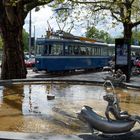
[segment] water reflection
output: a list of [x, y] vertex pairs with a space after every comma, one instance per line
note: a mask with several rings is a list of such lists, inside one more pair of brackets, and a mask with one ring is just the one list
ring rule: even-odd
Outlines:
[[[22, 114], [22, 101], [24, 97], [23, 92], [23, 85], [15, 85], [11, 86], [5, 86], [3, 89], [3, 102], [1, 108], [1, 109], [5, 109], [5, 104], [7, 109], [8, 107], [9, 111], [10, 112], [11, 112], [15, 111], [19, 113], [20, 114]], [[15, 90], [16, 88], [16, 92]]]
[[1, 122], [0, 130], [13, 130], [13, 126], [15, 126], [18, 122], [20, 116], [22, 116], [22, 101], [24, 97], [23, 92], [23, 85], [14, 85], [12, 86], [7, 86], [3, 87], [1, 94], [2, 95], [1, 98], [2, 103], [1, 101], [0, 114], [0, 124]]
[[127, 90], [129, 89], [124, 89], [116, 88], [113, 92], [113, 90], [109, 88], [105, 90], [107, 91], [105, 92], [109, 93], [114, 92], [116, 95], [117, 93], [118, 98], [119, 96], [120, 102], [131, 103], [140, 104], [140, 90], [136, 90], [132, 89], [134, 90], [131, 89]]
[[[140, 112], [140, 111], [137, 110], [139, 110], [140, 98], [140, 90], [136, 89], [138, 90], [132, 89], [124, 89], [116, 88], [115, 91], [115, 95], [116, 93], [119, 99], [120, 103], [120, 104], [124, 111], [125, 110], [126, 110], [133, 114], [138, 114], [139, 116]], [[107, 94], [108, 93], [112, 92], [112, 89], [106, 89]]]
[[[89, 132], [89, 128], [79, 120], [77, 119], [76, 112], [80, 110], [84, 105], [88, 105], [94, 108], [98, 112], [103, 115], [107, 104], [103, 99], [103, 95], [113, 91], [109, 90], [105, 90], [103, 86], [83, 85], [75, 85], [64, 83], [57, 83], [36, 84], [30, 83], [28, 84], [19, 84], [15, 85], [7, 86], [0, 88], [0, 124], [1, 122], [0, 130], [9, 131], [32, 132], [40, 132], [56, 134], [71, 134], [85, 132]], [[131, 90], [119, 89], [115, 89], [115, 93], [117, 94], [120, 99], [121, 105], [122, 108], [130, 112], [135, 113], [140, 115], [139, 106], [140, 102], [140, 98], [139, 91]], [[48, 94], [55, 94], [55, 100], [48, 100], [47, 97]]]

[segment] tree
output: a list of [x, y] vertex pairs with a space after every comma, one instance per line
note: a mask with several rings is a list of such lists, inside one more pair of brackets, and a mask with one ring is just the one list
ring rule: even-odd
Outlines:
[[[55, 0], [1, 0], [0, 3], [0, 26], [3, 43], [3, 55], [2, 62], [1, 79], [15, 79], [26, 78], [27, 71], [25, 66], [24, 59], [22, 34], [23, 27], [24, 23], [24, 19], [25, 19], [29, 11], [38, 6], [48, 4], [54, 1]], [[59, 0], [57, 1], [61, 3], [64, 0]]]
[[93, 27], [88, 27], [86, 33], [86, 37], [91, 38], [92, 38], [103, 41], [107, 43], [114, 43], [115, 40], [106, 32], [102, 30], [100, 30], [96, 29], [93, 25]]
[[[23, 38], [24, 50], [25, 51], [29, 50], [28, 49], [28, 42], [29, 38], [28, 40], [29, 34], [25, 31], [27, 30], [23, 29], [22, 34]], [[1, 36], [0, 37], [0, 50], [2, 50], [3, 46], [3, 42]]]
[[[112, 20], [112, 24], [116, 24], [118, 22], [122, 23], [124, 28], [124, 38], [129, 39], [131, 39], [132, 35], [132, 29], [140, 24], [140, 1], [138, 0], [87, 0], [89, 1], [81, 0], [67, 0], [64, 6], [69, 5], [69, 8], [71, 4], [71, 9], [76, 12], [77, 9], [79, 17], [81, 13], [84, 16], [82, 17], [86, 17], [85, 20], [86, 20], [92, 24], [91, 21], [95, 22], [93, 23], [97, 22], [97, 20], [102, 18], [105, 21], [107, 17], [110, 20], [109, 18], [111, 17], [113, 21]], [[85, 10], [87, 13], [87, 14], [84, 12]], [[108, 10], [109, 12], [111, 14], [108, 14]], [[79, 8], [79, 12], [78, 10]], [[88, 18], [89, 16], [89, 20]]]

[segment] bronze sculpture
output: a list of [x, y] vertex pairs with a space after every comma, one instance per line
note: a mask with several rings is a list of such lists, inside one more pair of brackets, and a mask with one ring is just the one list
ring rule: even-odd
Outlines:
[[[124, 134], [130, 132], [131, 130], [134, 126], [136, 122], [139, 122], [140, 124], [140, 117], [138, 116], [127, 114], [129, 113], [125, 111], [121, 111], [121, 108], [119, 106], [119, 102], [115, 94], [108, 94], [103, 97], [108, 103], [105, 113], [106, 117], [101, 116], [94, 111], [93, 108], [92, 108], [88, 106], [84, 106], [81, 110], [79, 114], [78, 112], [78, 118], [83, 121], [87, 123], [88, 123], [89, 127], [90, 127], [92, 132], [95, 130], [102, 132], [104, 134], [114, 134], [112, 135]], [[110, 111], [113, 115], [115, 119], [111, 119], [109, 115], [109, 113]]]
[[114, 73], [110, 76], [105, 77], [104, 79], [105, 81], [104, 82], [104, 86], [107, 87], [109, 85], [113, 86], [111, 85], [116, 86], [121, 86], [123, 82], [126, 82], [126, 75], [124, 74], [123, 73], [119, 68], [116, 72], [117, 73]]
[[105, 114], [107, 119], [110, 121], [111, 119], [109, 115], [109, 112], [111, 112], [111, 113], [114, 117], [116, 120], [125, 120], [123, 119], [129, 120], [131, 117], [130, 113], [129, 115], [127, 111], [121, 111], [121, 109], [119, 105], [119, 101], [116, 95], [114, 94], [115, 95], [111, 94], [106, 94], [108, 95], [104, 95], [103, 98], [104, 100], [108, 102], [108, 104], [106, 108]]

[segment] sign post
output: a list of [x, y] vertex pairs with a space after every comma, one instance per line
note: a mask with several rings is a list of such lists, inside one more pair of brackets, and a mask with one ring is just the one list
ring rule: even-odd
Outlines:
[[119, 38], [120, 39], [115, 39], [115, 72], [117, 69], [121, 69], [122, 71], [126, 76], [126, 82], [130, 82], [131, 68], [131, 48], [130, 41], [129, 39]]

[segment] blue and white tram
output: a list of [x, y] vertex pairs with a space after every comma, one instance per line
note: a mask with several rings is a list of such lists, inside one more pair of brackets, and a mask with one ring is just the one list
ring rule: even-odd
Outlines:
[[[136, 45], [131, 45], [131, 54], [136, 56], [139, 55], [140, 55], [140, 46]], [[108, 53], [110, 56], [115, 54], [115, 44], [108, 44]]]
[[75, 40], [57, 39], [38, 38], [36, 42], [36, 48], [35, 67], [36, 67], [38, 71], [45, 70], [48, 72], [60, 72], [76, 70], [83, 69], [92, 69], [101, 68], [108, 65], [108, 60], [109, 62], [110, 58], [108, 55], [108, 47], [106, 43], [101, 43], [97, 42], [93, 43], [89, 42]]

